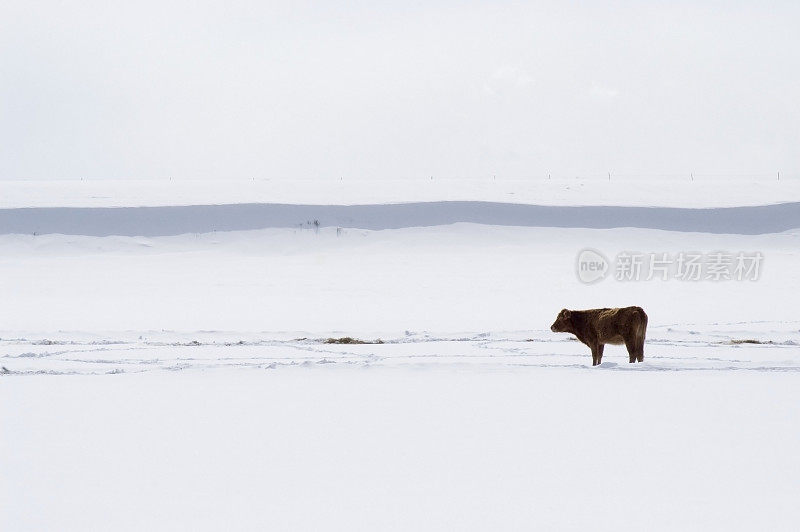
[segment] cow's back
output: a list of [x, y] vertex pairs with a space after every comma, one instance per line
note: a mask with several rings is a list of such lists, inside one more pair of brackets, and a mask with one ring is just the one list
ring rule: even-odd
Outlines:
[[632, 306], [633, 307], [596, 309], [596, 318], [592, 320], [599, 340], [604, 343], [615, 344], [622, 344], [627, 339], [643, 340], [647, 321], [647, 317], [642, 307]]

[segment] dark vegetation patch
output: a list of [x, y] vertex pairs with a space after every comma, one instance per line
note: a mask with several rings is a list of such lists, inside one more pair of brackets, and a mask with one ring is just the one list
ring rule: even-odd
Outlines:
[[761, 341], [754, 339], [731, 339], [728, 343], [733, 345], [746, 344], [772, 344], [775, 342], [769, 341]]
[[323, 341], [327, 344], [383, 344], [384, 342], [380, 339], [372, 341], [366, 341], [350, 337], [343, 337], [339, 338], [329, 338]]

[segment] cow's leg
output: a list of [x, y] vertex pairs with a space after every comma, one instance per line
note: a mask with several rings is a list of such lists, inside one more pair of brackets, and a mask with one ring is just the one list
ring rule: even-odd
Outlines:
[[603, 345], [594, 343], [590, 346], [592, 351], [593, 366], [599, 365], [602, 357]]
[[635, 363], [637, 359], [637, 354], [636, 343], [634, 339], [629, 339], [625, 338], [625, 343], [627, 350], [629, 354], [629, 363]]
[[637, 343], [636, 357], [638, 362], [643, 362], [644, 355], [643, 353], [643, 349], [644, 339], [640, 339]]

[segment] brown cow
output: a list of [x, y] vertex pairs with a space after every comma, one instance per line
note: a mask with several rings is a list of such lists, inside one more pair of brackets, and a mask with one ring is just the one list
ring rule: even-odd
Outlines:
[[574, 310], [562, 309], [556, 320], [551, 326], [552, 332], [566, 332], [574, 334], [580, 341], [591, 348], [593, 360], [593, 365], [599, 365], [603, 356], [604, 344], [625, 344], [629, 354], [629, 362], [643, 361], [643, 349], [648, 318], [643, 309], [636, 306], [621, 308], [608, 308], [584, 310]]

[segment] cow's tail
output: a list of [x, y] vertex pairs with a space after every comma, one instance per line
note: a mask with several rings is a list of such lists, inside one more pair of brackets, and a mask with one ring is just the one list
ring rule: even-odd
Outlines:
[[642, 363], [644, 356], [643, 352], [646, 334], [646, 330], [648, 322], [647, 315], [642, 308], [637, 307], [639, 318], [637, 325], [636, 336], [636, 348], [635, 352], [637, 361]]

